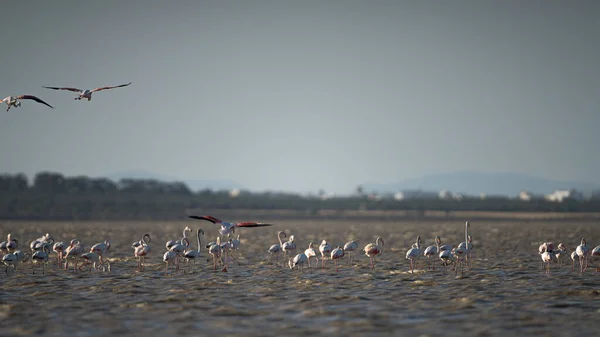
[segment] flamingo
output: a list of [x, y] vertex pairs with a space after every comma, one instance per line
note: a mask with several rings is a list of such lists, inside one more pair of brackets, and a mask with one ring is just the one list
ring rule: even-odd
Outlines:
[[49, 257], [50, 248], [48, 243], [43, 243], [41, 249], [38, 250], [33, 253], [31, 257], [33, 264], [32, 272], [35, 274], [35, 265], [39, 263], [43, 264], [42, 265], [42, 273], [44, 276], [45, 272], [45, 266], [48, 261]]
[[371, 270], [372, 271], [374, 271], [375, 259], [375, 257], [381, 255], [382, 253], [382, 248], [384, 244], [384, 240], [380, 237], [377, 237], [376, 242], [367, 244], [364, 249], [365, 255], [366, 255], [370, 258]]
[[[165, 246], [167, 250], [171, 250], [172, 247], [178, 244], [181, 244], [181, 240], [170, 240], [166, 242]], [[192, 232], [192, 229], [188, 226], [186, 226], [183, 231], [182, 235], [182, 239], [185, 238], [187, 238], [187, 232]]]
[[186, 248], [189, 247], [190, 243], [189, 239], [186, 238], [188, 237], [184, 237], [175, 245], [171, 247], [170, 251], [173, 251], [176, 255], [177, 256], [175, 266], [177, 272], [179, 269], [180, 259], [182, 258]]
[[50, 246], [54, 243], [54, 239], [49, 235], [51, 234], [47, 233], [46, 234], [34, 240], [30, 243], [30, 248], [32, 252], [32, 253], [36, 251], [40, 250], [43, 248], [43, 244], [46, 243]]
[[309, 260], [308, 259], [307, 255], [303, 253], [299, 253], [292, 259], [291, 257], [288, 262], [290, 269], [297, 268], [302, 271], [305, 263]]
[[54, 243], [53, 247], [53, 251], [57, 254], [57, 263], [58, 267], [60, 267], [62, 262], [63, 256], [65, 249], [66, 248], [64, 243], [61, 241], [62, 242], [58, 242]]
[[132, 83], [130, 82], [126, 84], [124, 84], [112, 86], [101, 87], [90, 90], [88, 89], [83, 90], [81, 89], [69, 87], [53, 87], [41, 86], [47, 89], [60, 90], [65, 90], [75, 92], [79, 93], [75, 100], [81, 100], [86, 97], [88, 101], [90, 101], [94, 92], [110, 89], [128, 86]]
[[441, 240], [439, 236], [435, 236], [434, 240], [436, 245], [432, 245], [425, 248], [423, 255], [427, 257], [428, 261], [428, 269], [436, 270], [435, 269], [435, 265], [431, 258], [434, 256], [438, 255], [439, 248]]
[[145, 257], [149, 255], [151, 252], [151, 246], [148, 244], [152, 241], [149, 234], [144, 234], [141, 241], [139, 241], [139, 245], [135, 246], [134, 251], [134, 256], [138, 258], [138, 271], [142, 271], [145, 259]]
[[17, 256], [13, 253], [8, 253], [2, 257], [2, 262], [7, 266], [5, 271], [7, 275], [9, 274], [8, 269], [9, 271], [9, 267], [13, 267], [13, 268], [16, 273], [18, 263], [19, 261]]
[[346, 243], [345, 244], [343, 248], [344, 252], [347, 252], [349, 256], [349, 265], [352, 265], [352, 258], [355, 251], [356, 250], [358, 249], [358, 242], [354, 241], [350, 241]]
[[[281, 253], [281, 248], [283, 245], [282, 236], [287, 238], [287, 235], [282, 231], [277, 231], [277, 236], [279, 240], [279, 244], [275, 244], [270, 246], [268, 250], [269, 253], [271, 253], [271, 258], [269, 262], [269, 264], [271, 264], [275, 255], [277, 256], [275, 264], [276, 265], [279, 258], [279, 254]], [[284, 261], [282, 264], [283, 265]]]
[[201, 240], [200, 235], [204, 235], [204, 231], [202, 229], [198, 229], [197, 232], [197, 241], [198, 249], [196, 250], [189, 250], [184, 253], [184, 257], [186, 260], [186, 265], [184, 269], [184, 274], [186, 270], [189, 262], [191, 260], [193, 261], [192, 272], [194, 272], [196, 261], [196, 260], [200, 258], [201, 254], [200, 252], [201, 250]]
[[[592, 250], [590, 254], [590, 260], [596, 256], [600, 256], [600, 245], [599, 245], [592, 249]], [[596, 272], [600, 272], [600, 265], [596, 265]]]
[[[544, 242], [539, 246], [538, 251], [541, 256], [544, 252], [546, 252], [553, 258], [555, 257], [553, 249], [553, 243], [551, 242]], [[546, 263], [543, 260], [542, 263], [542, 269], [547, 269]]]
[[319, 247], [319, 250], [321, 254], [322, 258], [322, 269], [326, 268], [325, 267], [325, 261], [327, 256], [331, 254], [332, 249], [331, 245], [328, 244], [326, 240], [322, 240], [322, 242]]
[[234, 223], [226, 222], [211, 216], [196, 216], [192, 215], [187, 217], [194, 219], [208, 221], [220, 225], [219, 233], [223, 236], [230, 234], [235, 232], [235, 228], [246, 228], [257, 227], [272, 226], [272, 224], [252, 222], [244, 222]]
[[[216, 260], [219, 259], [222, 263], [221, 257], [222, 253], [221, 246], [220, 237], [218, 236], [215, 244], [210, 247], [209, 249], [209, 253], [212, 257], [214, 264], [214, 269], [216, 272]], [[227, 271], [226, 267], [225, 265], [222, 271]]]
[[552, 259], [552, 255], [549, 251], [548, 253], [548, 246], [550, 245], [546, 245], [543, 247], [543, 251], [541, 255], [541, 258], [545, 266], [546, 274], [549, 275], [550, 273], [550, 263]]
[[562, 257], [567, 255], [568, 254], [566, 246], [563, 243], [559, 243], [557, 250], [554, 255], [555, 255], [556, 258], [558, 263], [558, 267], [560, 267], [562, 264]]
[[452, 250], [447, 250], [447, 249], [445, 250], [440, 250], [439, 254], [439, 258], [441, 259], [445, 269], [446, 269], [448, 264], [452, 262], [451, 259], [452, 254]]
[[440, 253], [443, 251], [447, 251], [445, 250], [451, 251], [453, 247], [450, 245], [446, 244], [442, 244], [442, 240], [441, 240], [440, 236], [436, 236], [438, 237], [439, 248], [438, 249]]
[[109, 250], [111, 246], [110, 241], [106, 240], [102, 243], [98, 243], [92, 246], [90, 250], [90, 251], [99, 255], [100, 264], [104, 265], [106, 263], [103, 259], [103, 257], [108, 250]]
[[587, 246], [585, 238], [581, 238], [581, 243], [576, 249], [577, 256], [579, 257], [580, 267], [581, 273], [585, 272], [585, 269], [586, 271], [588, 265], [587, 260], [589, 249]]
[[236, 252], [239, 251], [240, 246], [241, 242], [240, 239], [240, 235], [238, 234], [236, 239], [232, 239], [231, 242], [232, 247], [231, 248], [231, 253], [233, 256], [233, 252], [236, 251]]
[[463, 256], [463, 261], [461, 261], [461, 267], [463, 262], [468, 268], [469, 265], [468, 258], [470, 251], [469, 251], [472, 247], [472, 243], [470, 243], [470, 236], [468, 232], [470, 227], [470, 225], [468, 221], [466, 221], [465, 228], [465, 241], [460, 243], [459, 242], [458, 248], [461, 252], [461, 256]]
[[[101, 260], [102, 256], [98, 253], [93, 251], [91, 251], [81, 255], [81, 260], [82, 258], [83, 262], [79, 268], [80, 272], [84, 266], [88, 264], [90, 264], [90, 268], [89, 272], [91, 273], [92, 270], [98, 271], [98, 266], [101, 266], [103, 271], [106, 271], [106, 268]], [[110, 264], [108, 264], [109, 268], [108, 270], [110, 270]]]
[[281, 248], [282, 249], [284, 256], [283, 258], [284, 262], [289, 251], [290, 254], [296, 251], [296, 245], [294, 241], [295, 239], [294, 235], [290, 235], [288, 241], [284, 242]]
[[233, 240], [230, 236], [229, 239], [225, 242], [221, 244], [221, 249], [225, 254], [225, 259], [224, 257], [225, 263], [225, 267], [227, 267], [230, 259], [233, 260], [240, 265], [239, 261], [231, 254], [233, 247]]
[[336, 272], [338, 272], [338, 267], [339, 263], [338, 260], [344, 257], [345, 254], [344, 249], [339, 246], [336, 247], [336, 248], [331, 251], [330, 256], [331, 260], [332, 260], [335, 262]]
[[571, 255], [572, 263], [572, 268], [571, 272], [574, 272], [575, 262], [577, 257], [577, 253], [575, 250], [571, 253], [570, 257]]
[[18, 240], [13, 238], [10, 233], [7, 236], [6, 246], [6, 250], [9, 252], [14, 252], [18, 247]]
[[411, 273], [414, 273], [414, 269], [416, 268], [417, 262], [418, 261], [416, 261], [421, 254], [421, 245], [422, 241], [420, 236], [417, 236], [416, 242], [411, 249], [408, 250], [406, 254], [406, 259], [409, 259], [410, 263]]
[[72, 239], [69, 246], [66, 250], [65, 260], [66, 259], [65, 269], [68, 270], [68, 258], [72, 256], [74, 257], [74, 272], [77, 272], [77, 267], [78, 257], [82, 255], [84, 252], [84, 246], [82, 245], [81, 244], [79, 240], [75, 239]]
[[313, 246], [314, 246], [313, 242], [310, 242], [307, 249], [304, 252], [304, 253], [307, 257], [308, 261], [308, 266], [310, 269], [310, 258], [313, 257], [317, 260], [317, 267], [318, 265], [318, 258], [316, 254], [316, 252]]
[[166, 275], [168, 275], [169, 265], [177, 264], [176, 263], [178, 256], [178, 255], [175, 251], [171, 250], [169, 250], [163, 254], [163, 260], [166, 264], [165, 276]]
[[11, 107], [15, 107], [16, 108], [21, 106], [21, 102], [19, 100], [27, 99], [36, 101], [37, 102], [45, 105], [53, 109], [54, 107], [37, 97], [32, 95], [20, 95], [18, 96], [10, 96], [6, 97], [0, 101], [0, 104], [5, 103], [8, 107], [6, 111], [10, 111]]

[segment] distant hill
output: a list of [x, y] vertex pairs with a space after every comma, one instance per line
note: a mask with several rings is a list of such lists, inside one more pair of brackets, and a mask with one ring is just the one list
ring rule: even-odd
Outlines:
[[469, 195], [478, 195], [481, 193], [485, 193], [489, 195], [503, 195], [511, 197], [518, 195], [519, 191], [526, 190], [536, 195], [548, 194], [557, 189], [567, 189], [574, 188], [585, 193], [589, 193], [594, 190], [600, 189], [600, 185], [586, 182], [570, 181], [557, 181], [535, 177], [530, 175], [517, 173], [498, 173], [474, 172], [464, 171], [460, 172], [426, 175], [419, 178], [409, 179], [395, 183], [365, 183], [363, 186], [365, 192], [396, 192], [404, 190], [414, 190], [433, 191], [448, 190], [452, 192], [461, 193]]
[[205, 189], [217, 190], [244, 189], [242, 185], [234, 181], [228, 180], [185, 180], [173, 176], [158, 174], [143, 170], [129, 170], [127, 171], [120, 171], [105, 175], [104, 177], [112, 180], [116, 182], [123, 178], [142, 179], [153, 179], [166, 182], [170, 182], [177, 181], [186, 183], [189, 188], [194, 191]]

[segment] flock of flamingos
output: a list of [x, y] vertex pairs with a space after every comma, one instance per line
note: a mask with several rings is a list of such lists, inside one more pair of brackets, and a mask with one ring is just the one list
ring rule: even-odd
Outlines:
[[[73, 272], [81, 271], [88, 266], [90, 271], [110, 271], [110, 261], [106, 256], [111, 247], [109, 240], [92, 245], [88, 252], [78, 239], [72, 239], [69, 244], [54, 241], [50, 234], [46, 234], [30, 242], [30, 252], [26, 253], [21, 250], [17, 239], [8, 234], [6, 241], [0, 243], [0, 255], [6, 267], [5, 273], [16, 272], [20, 263], [31, 260], [33, 275], [40, 266], [43, 274], [52, 252], [56, 253], [56, 265], [68, 271], [71, 260]], [[470, 226], [468, 220], [465, 225], [465, 241], [454, 247], [450, 245], [443, 245], [440, 236], [434, 237], [435, 244], [422, 249], [421, 236], [417, 237], [416, 241], [406, 253], [406, 257], [410, 262], [410, 270], [413, 274], [419, 258], [423, 255], [427, 260], [427, 268], [435, 271], [435, 262], [439, 259], [445, 268], [452, 264], [454, 274], [464, 273], [465, 267], [469, 268], [469, 261], [474, 248], [469, 230]], [[238, 262], [234, 253], [240, 249], [239, 234], [236, 239], [231, 238], [237, 228], [272, 226], [272, 224], [249, 222], [229, 223], [210, 216], [188, 216], [194, 219], [212, 222], [220, 226], [216, 241], [210, 242], [205, 246], [212, 259], [214, 271], [218, 265], [222, 272], [226, 272], [230, 261]], [[166, 251], [163, 255], [166, 275], [182, 270], [184, 274], [190, 268], [194, 273], [196, 261], [201, 259], [201, 236], [205, 234], [201, 228], [196, 231], [197, 249], [193, 249], [187, 234], [193, 230], [185, 226], [181, 240], [169, 240], [165, 245]], [[284, 256], [281, 265], [285, 267], [286, 257], [289, 268], [303, 270], [305, 265], [311, 268], [311, 258], [315, 258], [315, 266], [319, 266], [319, 258], [313, 242], [302, 252], [295, 254], [297, 250], [294, 235], [287, 236], [285, 232], [277, 231], [277, 237], [279, 242], [270, 246], [267, 251], [272, 255], [268, 263], [278, 266], [280, 254]], [[349, 241], [343, 246], [334, 247], [325, 240], [317, 247], [320, 254], [321, 268], [326, 268], [327, 260], [333, 261], [337, 272], [340, 259], [347, 255], [351, 266], [354, 253], [359, 249], [357, 241]], [[538, 247], [545, 273], [550, 274], [550, 264], [556, 262], [560, 267], [562, 258], [568, 254], [565, 244], [560, 243], [555, 251], [552, 242], [544, 242]], [[570, 254], [573, 262], [572, 272], [575, 268], [575, 261], [579, 260], [581, 274], [587, 269], [592, 258], [600, 255], [600, 245], [591, 250], [587, 246], [584, 237], [580, 245]], [[144, 234], [140, 241], [134, 242], [131, 247], [138, 262], [137, 271], [143, 271], [146, 257], [152, 253], [150, 234]], [[384, 240], [379, 236], [374, 243], [369, 243], [362, 249], [369, 258], [371, 272], [375, 267], [375, 258], [383, 253]], [[180, 269], [181, 262], [185, 262], [184, 267]], [[600, 272], [600, 264], [595, 270]]]

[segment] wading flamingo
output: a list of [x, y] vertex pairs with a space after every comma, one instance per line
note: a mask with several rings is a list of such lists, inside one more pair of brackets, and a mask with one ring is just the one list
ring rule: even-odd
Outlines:
[[421, 255], [422, 254], [421, 245], [422, 241], [420, 236], [418, 236], [416, 240], [415, 245], [413, 245], [411, 249], [409, 249], [406, 253], [406, 259], [410, 260], [410, 265], [411, 273], [414, 273], [414, 269], [416, 268], [418, 259]]
[[308, 265], [309, 269], [311, 267], [310, 262], [311, 257], [314, 257], [316, 260], [316, 264], [318, 267], [318, 261], [319, 261], [315, 250], [313, 242], [310, 242], [307, 249], [304, 252], [304, 253], [307, 257], [308, 261]]
[[294, 235], [290, 235], [288, 241], [284, 242], [283, 243], [281, 247], [284, 255], [283, 258], [284, 262], [285, 261], [288, 254], [288, 251], [290, 255], [296, 251], [296, 245], [294, 241], [295, 239]]
[[376, 242], [367, 244], [364, 249], [365, 255], [367, 255], [370, 259], [371, 271], [374, 271], [375, 262], [375, 258], [376, 256], [380, 256], [382, 253], [382, 248], [384, 245], [384, 241], [381, 237], [377, 237]]
[[439, 236], [435, 236], [434, 240], [435, 244], [436, 245], [432, 245], [425, 248], [423, 255], [427, 257], [428, 265], [428, 270], [430, 269], [435, 270], [435, 264], [431, 257], [433, 257], [438, 255], [440, 243], [441, 243], [441, 240]]
[[143, 269], [144, 264], [146, 256], [148, 256], [151, 252], [151, 246], [148, 244], [151, 242], [151, 238], [149, 234], [144, 234], [138, 245], [135, 245], [134, 252], [134, 256], [139, 259], [138, 260], [138, 271], [142, 271]]
[[194, 261], [193, 262], [192, 271], [193, 273], [195, 271], [195, 267], [196, 261], [200, 258], [201, 254], [201, 240], [200, 235], [204, 235], [204, 231], [202, 229], [198, 229], [197, 232], [197, 245], [198, 249], [196, 250], [189, 250], [184, 253], [184, 257], [186, 260], [186, 264], [184, 270], [184, 274], [188, 266], [190, 260]]
[[328, 244], [326, 240], [322, 240], [322, 242], [319, 247], [319, 250], [321, 254], [322, 258], [321, 260], [322, 268], [323, 270], [325, 267], [325, 261], [327, 258], [331, 253], [332, 249], [331, 245]]
[[[273, 258], [276, 257], [275, 264], [277, 267], [277, 263], [279, 259], [279, 255], [281, 252], [281, 248], [283, 244], [282, 237], [287, 237], [287, 235], [282, 231], [277, 231], [277, 236], [279, 240], [279, 244], [274, 244], [269, 247], [268, 252], [272, 255], [268, 264], [270, 264], [273, 262]], [[282, 267], [284, 263], [285, 262], [282, 262]]]
[[331, 251], [330, 256], [331, 260], [333, 260], [335, 264], [336, 270], [336, 272], [338, 272], [339, 260], [343, 258], [345, 254], [344, 249], [339, 246], [336, 247], [336, 248]]
[[305, 263], [308, 261], [308, 257], [303, 253], [298, 253], [294, 258], [290, 258], [288, 262], [290, 269], [298, 268], [301, 272], [302, 271]]
[[343, 248], [344, 252], [347, 252], [349, 257], [349, 265], [352, 265], [352, 261], [354, 253], [358, 248], [358, 242], [354, 241], [350, 241], [346, 243], [345, 244]]
[[548, 245], [547, 245], [542, 248], [544, 249], [541, 255], [542, 262], [544, 263], [545, 268], [545, 272], [548, 276], [550, 273], [550, 264], [552, 260], [553, 259], [552, 254], [547, 251], [548, 247]]
[[576, 249], [577, 256], [579, 257], [580, 267], [580, 269], [581, 273], [585, 272], [588, 266], [588, 260], [587, 262], [589, 249], [587, 246], [585, 238], [581, 238], [581, 243]]

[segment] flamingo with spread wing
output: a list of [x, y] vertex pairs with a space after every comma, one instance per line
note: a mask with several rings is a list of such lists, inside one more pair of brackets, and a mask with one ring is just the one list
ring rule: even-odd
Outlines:
[[235, 232], [235, 228], [242, 228], [259, 227], [272, 226], [273, 224], [260, 223], [254, 222], [244, 222], [234, 223], [226, 222], [211, 216], [196, 216], [192, 215], [187, 217], [194, 219], [208, 221], [220, 225], [219, 233], [223, 236], [230, 234]]
[[85, 98], [89, 101], [90, 101], [94, 92], [98, 92], [100, 91], [128, 86], [132, 83], [130, 81], [129, 83], [120, 85], [110, 86], [101, 87], [90, 90], [91, 89], [86, 89], [84, 90], [76, 88], [70, 87], [52, 87], [42, 86], [47, 89], [60, 90], [65, 90], [69, 91], [76, 92], [78, 93], [78, 97], [75, 98], [75, 100], [80, 100]]

